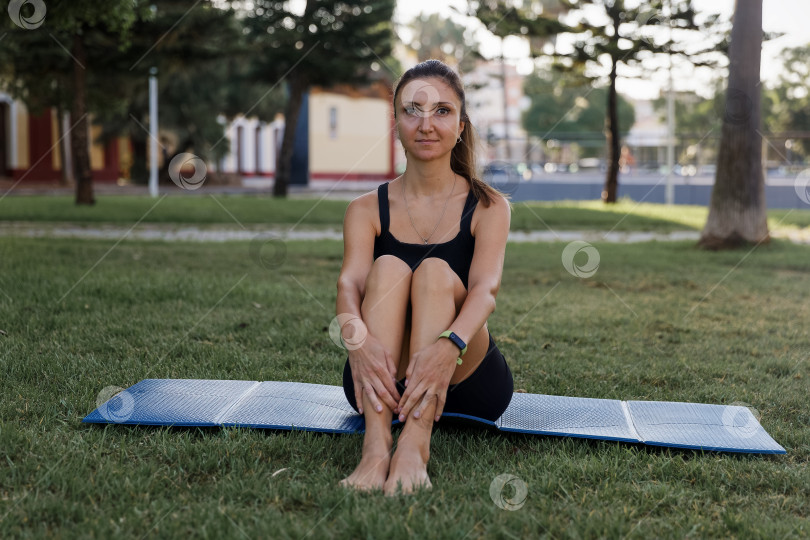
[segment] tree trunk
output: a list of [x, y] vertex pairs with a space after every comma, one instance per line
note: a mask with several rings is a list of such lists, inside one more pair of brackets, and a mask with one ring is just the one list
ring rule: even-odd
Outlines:
[[149, 171], [147, 167], [147, 143], [146, 138], [142, 136], [143, 132], [136, 133], [131, 130], [130, 137], [132, 148], [132, 165], [130, 171], [130, 177], [132, 182], [136, 184], [148, 184]]
[[93, 193], [92, 174], [89, 155], [87, 111], [86, 100], [86, 75], [87, 57], [82, 35], [80, 29], [74, 36], [72, 49], [71, 53], [74, 59], [74, 94], [71, 115], [74, 126], [71, 136], [74, 177], [76, 181], [76, 205], [85, 204], [91, 205], [95, 203]]
[[735, 10], [729, 54], [729, 78], [715, 181], [707, 220], [698, 245], [708, 249], [728, 249], [751, 243], [756, 244], [769, 241], [762, 162], [760, 62], [762, 33], [762, 0], [737, 0]]
[[615, 203], [617, 198], [617, 194], [620, 152], [620, 140], [618, 120], [618, 103], [616, 86], [617, 70], [617, 58], [612, 58], [608, 96], [606, 123], [605, 129], [607, 148], [608, 152], [607, 159], [608, 164], [604, 189], [602, 193], [602, 200], [606, 203]]
[[273, 190], [274, 197], [287, 197], [290, 179], [296, 127], [299, 116], [304, 93], [308, 86], [302, 76], [294, 72], [290, 74], [289, 95], [284, 113], [285, 125], [280, 154]]

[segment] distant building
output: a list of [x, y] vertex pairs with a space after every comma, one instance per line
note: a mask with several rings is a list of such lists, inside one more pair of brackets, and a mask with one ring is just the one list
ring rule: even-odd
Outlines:
[[487, 149], [485, 160], [505, 160], [515, 162], [527, 161], [527, 137], [521, 121], [522, 113], [526, 106], [523, 91], [524, 77], [517, 72], [514, 66], [495, 60], [479, 62], [474, 70], [461, 75], [464, 81], [468, 113]]
[[[396, 136], [389, 87], [382, 82], [363, 88], [341, 86], [328, 90], [313, 87], [305, 96], [296, 132], [291, 183], [333, 185], [339, 181], [367, 181], [377, 183], [396, 177], [396, 149], [401, 147], [395, 143]], [[62, 162], [71, 163], [69, 133], [71, 124], [67, 112], [60, 121], [54, 108], [36, 116], [30, 115], [24, 104], [0, 92], [0, 176], [23, 182], [59, 182], [62, 177]], [[255, 118], [239, 116], [225, 126], [225, 136], [230, 140], [230, 150], [226, 156], [210, 167], [212, 171], [237, 174], [245, 185], [273, 185], [285, 124], [282, 114], [271, 122], [262, 122]], [[133, 155], [131, 143], [127, 137], [119, 137], [105, 144], [93, 142], [102, 129], [91, 124], [89, 130], [91, 168], [94, 182], [112, 182], [129, 178]], [[160, 155], [158, 160], [161, 167], [166, 156]]]
[[668, 136], [666, 123], [661, 120], [661, 113], [655, 109], [653, 100], [630, 100], [635, 112], [635, 122], [622, 143], [628, 147], [638, 165], [644, 167], [656, 168], [662, 164], [666, 164], [666, 157]]
[[[290, 183], [328, 187], [340, 182], [365, 181], [379, 183], [396, 177], [396, 133], [389, 87], [382, 83], [361, 88], [342, 85], [327, 89], [313, 87], [304, 97], [297, 125]], [[281, 115], [271, 124], [264, 124], [253, 118], [238, 117], [226, 127], [226, 135], [231, 141], [229, 154], [218, 163], [218, 171], [241, 174], [245, 185], [254, 186], [271, 185], [274, 178], [285, 124]]]
[[[61, 180], [63, 161], [71, 162], [71, 152], [69, 141], [70, 124], [68, 113], [60, 119], [54, 107], [37, 116], [31, 115], [23, 103], [0, 91], [0, 176], [19, 182], [57, 182]], [[91, 167], [93, 180], [100, 182], [115, 182], [124, 175], [128, 174], [128, 166], [121, 166], [131, 162], [131, 148], [127, 138], [119, 137], [105, 144], [94, 142], [102, 129], [91, 124], [88, 133]]]

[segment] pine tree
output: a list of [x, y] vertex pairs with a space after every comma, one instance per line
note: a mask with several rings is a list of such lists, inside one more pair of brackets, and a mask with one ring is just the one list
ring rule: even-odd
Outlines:
[[286, 197], [289, 185], [295, 130], [304, 94], [314, 85], [329, 87], [338, 83], [363, 84], [377, 78], [391, 78], [384, 68], [392, 51], [394, 33], [391, 21], [396, 0], [363, 1], [359, 0], [307, 0], [303, 13], [293, 12], [287, 2], [267, 0], [253, 0], [253, 8], [245, 13], [244, 23], [246, 34], [252, 48], [253, 72], [255, 77], [271, 85], [286, 84], [288, 97], [285, 109], [285, 129], [273, 193], [276, 197]]
[[[620, 129], [618, 115], [618, 95], [616, 90], [617, 70], [619, 64], [636, 65], [647, 56], [662, 53], [687, 55], [673, 39], [662, 43], [652, 38], [649, 28], [670, 26], [679, 30], [698, 30], [691, 0], [655, 0], [632, 7], [626, 5], [625, 0], [548, 0], [564, 7], [570, 20], [577, 21], [568, 25], [558, 18], [559, 10], [541, 11], [535, 9], [534, 2], [510, 2], [503, 0], [482, 0], [474, 5], [473, 13], [493, 32], [500, 36], [515, 35], [537, 39], [563, 34], [571, 34], [577, 38], [571, 53], [563, 54], [556, 52], [551, 56], [558, 62], [556, 67], [582, 74], [587, 66], [600, 66], [609, 68], [606, 114], [604, 128], [607, 146], [608, 164], [602, 199], [607, 203], [615, 203], [617, 195], [620, 152]], [[705, 54], [718, 48], [716, 44], [710, 44], [706, 49], [697, 53], [693, 51], [688, 55], [690, 61], [698, 66], [706, 64]], [[543, 56], [543, 51], [533, 50], [532, 55]], [[604, 58], [608, 58], [609, 66], [601, 64]], [[710, 18], [707, 23], [713, 23], [715, 19]]]
[[27, 29], [10, 26], [1, 61], [3, 74], [10, 79], [12, 93], [38, 111], [47, 106], [57, 106], [61, 111], [69, 98], [71, 118], [71, 148], [73, 159], [77, 204], [94, 204], [94, 199], [88, 140], [88, 102], [93, 89], [87, 81], [98, 70], [93, 60], [100, 51], [90, 45], [98, 35], [106, 33], [116, 35], [116, 48], [125, 49], [129, 46], [132, 26], [140, 18], [148, 16], [149, 9], [146, 0], [109, 0], [101, 3], [89, 0], [52, 0], [48, 2], [32, 2], [33, 6], [44, 6], [42, 25]]

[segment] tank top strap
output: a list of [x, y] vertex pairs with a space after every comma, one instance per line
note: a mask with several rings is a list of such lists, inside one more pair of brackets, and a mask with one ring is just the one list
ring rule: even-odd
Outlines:
[[477, 204], [477, 200], [475, 197], [472, 189], [470, 189], [465, 203], [461, 221], [461, 230], [466, 231], [467, 235], [471, 235], [471, 230], [472, 216]]
[[378, 185], [378, 199], [379, 213], [381, 228], [381, 236], [388, 231], [390, 220], [388, 193], [388, 182]]

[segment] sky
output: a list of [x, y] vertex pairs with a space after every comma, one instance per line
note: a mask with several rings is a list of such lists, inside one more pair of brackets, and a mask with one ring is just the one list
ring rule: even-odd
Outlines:
[[[807, 28], [810, 20], [810, 0], [764, 0], [763, 11], [763, 27], [765, 31], [784, 33], [782, 37], [763, 43], [763, 49], [761, 77], [766, 84], [777, 79], [781, 67], [777, 57], [781, 50], [810, 43], [810, 33]], [[458, 20], [469, 27], [475, 23], [455, 14], [452, 7], [464, 12], [467, 2], [460, 0], [398, 0], [395, 16], [397, 22], [404, 23], [423, 13], [438, 13]], [[641, 79], [621, 78], [616, 84], [621, 93], [636, 99], [652, 99], [658, 97], [662, 88], [666, 88], [669, 78], [666, 68], [647, 72]], [[682, 64], [674, 69], [674, 85], [676, 90], [692, 90], [704, 94], [709, 93], [710, 70], [696, 70]], [[531, 71], [533, 64], [528, 58], [528, 45], [516, 36], [503, 41], [505, 56], [524, 74]], [[727, 19], [733, 12], [735, 0], [693, 0], [698, 13], [719, 13]], [[482, 28], [477, 33], [484, 56], [491, 57], [498, 55], [501, 47], [500, 39], [493, 37]]]

